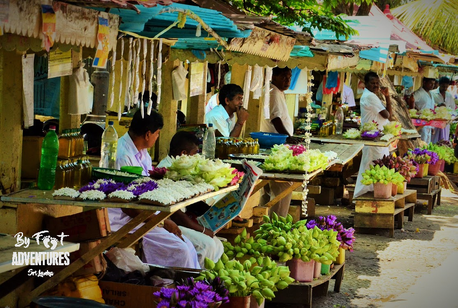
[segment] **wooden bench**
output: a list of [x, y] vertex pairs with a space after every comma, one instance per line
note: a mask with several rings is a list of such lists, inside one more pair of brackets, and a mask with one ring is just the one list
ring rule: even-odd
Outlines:
[[[388, 199], [375, 199], [372, 192], [367, 193], [355, 199], [355, 208], [354, 227], [357, 232], [368, 231], [376, 229], [388, 229], [390, 237], [394, 237], [394, 227], [401, 228], [403, 227], [404, 217], [407, 213], [409, 221], [413, 220], [414, 209], [417, 198], [417, 192], [414, 190], [406, 190], [403, 195], [402, 193]], [[394, 225], [397, 221], [397, 226]]]
[[312, 300], [313, 296], [327, 296], [330, 280], [335, 278], [334, 292], [340, 292], [341, 284], [343, 279], [345, 264], [335, 265], [328, 275], [321, 275], [321, 277], [311, 282], [297, 282], [290, 284], [288, 288], [276, 292], [275, 297], [272, 301], [273, 303], [290, 304], [300, 304], [310, 308], [312, 307]]
[[427, 208], [427, 215], [431, 215], [435, 205], [440, 205], [441, 195], [441, 188], [438, 188], [440, 189], [435, 190], [430, 193], [421, 193], [417, 194], [417, 199], [424, 200], [428, 201]]

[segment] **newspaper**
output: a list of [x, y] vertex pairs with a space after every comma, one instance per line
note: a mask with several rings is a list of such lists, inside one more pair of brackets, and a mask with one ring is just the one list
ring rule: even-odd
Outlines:
[[243, 209], [253, 189], [256, 182], [262, 174], [262, 170], [253, 164], [243, 160], [243, 166], [245, 170], [245, 174], [239, 186], [238, 190], [230, 192], [213, 205], [210, 209], [201, 216], [197, 218], [198, 221], [202, 226], [215, 232], [219, 230], [230, 221], [238, 215]]

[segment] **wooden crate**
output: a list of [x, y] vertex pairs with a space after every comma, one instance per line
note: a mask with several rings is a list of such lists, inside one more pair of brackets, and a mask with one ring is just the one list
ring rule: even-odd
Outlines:
[[357, 231], [365, 231], [377, 229], [388, 229], [390, 232], [390, 236], [393, 237], [394, 233], [395, 222], [397, 221], [397, 227], [402, 229], [403, 223], [404, 215], [408, 213], [409, 221], [413, 220], [414, 209], [417, 198], [417, 192], [414, 190], [406, 190], [403, 195], [402, 193], [388, 199], [375, 199], [372, 192], [364, 194], [364, 195], [355, 199], [355, 211], [354, 226]]
[[393, 214], [396, 208], [404, 208], [407, 203], [415, 203], [417, 198], [417, 192], [414, 190], [407, 190], [402, 194], [398, 194], [395, 196], [388, 199], [375, 199], [372, 192], [367, 193], [355, 199], [355, 212], [358, 213], [387, 214]]
[[429, 194], [436, 190], [440, 188], [440, 177], [438, 176], [425, 176], [427, 177], [419, 178], [412, 178], [410, 182], [408, 183], [407, 188], [410, 189], [415, 190], [419, 193]]

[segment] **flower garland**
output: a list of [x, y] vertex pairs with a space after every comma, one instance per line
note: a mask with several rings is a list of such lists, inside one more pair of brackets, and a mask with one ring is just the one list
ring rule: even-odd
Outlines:
[[[313, 85], [312, 81], [314, 78], [312, 74], [309, 73], [307, 69], [307, 75], [308, 73], [309, 80], [307, 84], [308, 87], [307, 92], [305, 95], [306, 99], [306, 108], [307, 112], [305, 121], [304, 142], [305, 147], [305, 151], [309, 150], [311, 139], [310, 141], [311, 135], [310, 131], [311, 129], [311, 123], [313, 110], [312, 105], [312, 93], [311, 89]], [[307, 216], [307, 211], [308, 203], [307, 199], [308, 191], [308, 173], [306, 170], [304, 173], [304, 179], [302, 185], [303, 190], [302, 197], [303, 197], [301, 205], [302, 216]]]

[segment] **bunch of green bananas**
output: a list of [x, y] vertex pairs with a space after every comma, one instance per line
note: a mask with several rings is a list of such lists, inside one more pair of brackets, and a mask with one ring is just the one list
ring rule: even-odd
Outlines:
[[213, 279], [218, 275], [223, 281], [231, 296], [246, 296], [253, 295], [260, 306], [265, 299], [272, 300], [275, 296], [274, 292], [288, 287], [295, 280], [289, 276], [291, 270], [286, 266], [279, 266], [268, 257], [259, 257], [255, 259], [255, 263], [250, 260], [246, 260], [242, 263], [233, 259], [231, 260], [224, 252], [219, 261], [215, 263], [206, 257], [205, 262], [205, 269], [196, 280]]

